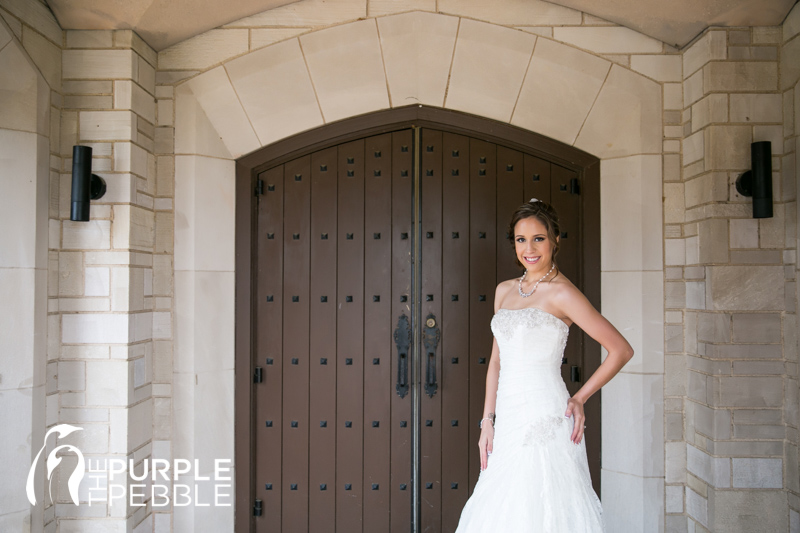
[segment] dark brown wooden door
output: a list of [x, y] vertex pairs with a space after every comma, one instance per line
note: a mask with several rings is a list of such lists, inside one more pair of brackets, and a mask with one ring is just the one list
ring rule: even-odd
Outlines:
[[412, 135], [408, 130], [351, 142], [304, 156], [262, 173], [265, 189], [258, 206], [257, 322], [256, 327], [257, 366], [262, 366], [262, 380], [255, 389], [257, 435], [255, 440], [256, 498], [263, 502], [262, 516], [256, 520], [257, 531], [312, 532], [408, 531], [411, 509], [411, 401], [395, 394], [396, 369], [393, 330], [400, 315], [411, 315], [411, 245]]
[[[442, 382], [435, 396], [422, 395], [421, 474], [421, 531], [455, 531], [462, 508], [479, 476], [478, 429], [476, 422], [482, 417], [485, 388], [485, 376], [492, 344], [491, 322], [495, 287], [500, 281], [521, 276], [522, 268], [516, 264], [513, 249], [507, 238], [507, 227], [511, 214], [519, 205], [533, 197], [552, 203], [559, 213], [561, 224], [561, 243], [558, 260], [564, 274], [577, 285], [581, 287], [580, 198], [576, 173], [531, 155], [463, 135], [424, 129], [421, 138], [422, 267], [421, 312], [423, 319], [430, 315], [437, 317], [442, 329], [437, 370]], [[570, 393], [574, 394], [583, 383], [573, 381], [573, 365], [581, 372], [584, 368], [582, 338], [577, 327], [573, 326], [566, 348], [562, 373]], [[592, 461], [592, 474], [599, 494], [599, 445]], [[587, 442], [600, 441], [599, 423], [587, 433]]]
[[[515, 207], [534, 196], [554, 204], [562, 220], [559, 262], [565, 275], [581, 287], [580, 199], [572, 171], [526, 153], [462, 135], [417, 127], [375, 136], [316, 151], [260, 173], [265, 192], [258, 198], [256, 279], [255, 366], [262, 379], [254, 387], [256, 435], [254, 441], [255, 497], [264, 507], [255, 521], [257, 532], [452, 532], [479, 474], [477, 421], [482, 413], [486, 370], [492, 343], [490, 326], [495, 284], [521, 274], [505, 234], [508, 218]], [[564, 377], [571, 393], [581, 385], [571, 381], [571, 366], [583, 369], [581, 337], [573, 326], [565, 354]], [[595, 484], [599, 484], [599, 422], [587, 434], [587, 443], [598, 443], [590, 459]]]

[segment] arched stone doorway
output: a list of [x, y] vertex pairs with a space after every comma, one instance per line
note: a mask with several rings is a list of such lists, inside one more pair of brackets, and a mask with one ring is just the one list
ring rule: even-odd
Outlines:
[[[391, 531], [454, 530], [462, 507], [477, 478], [474, 423], [482, 409], [493, 290], [497, 282], [518, 275], [505, 241], [505, 221], [511, 210], [532, 195], [550, 202], [561, 212], [562, 271], [600, 308], [599, 161], [586, 153], [530, 132], [471, 115], [421, 106], [412, 106], [350, 119], [281, 141], [237, 161], [237, 361], [236, 406], [237, 524], [249, 523], [255, 531], [302, 530]], [[573, 393], [600, 363], [600, 346], [575, 326], [566, 349], [562, 375]], [[600, 394], [586, 405], [592, 423], [587, 441], [596, 490], [600, 492]], [[390, 340], [397, 316], [409, 314], [412, 336], [407, 362]], [[420, 339], [426, 314], [443, 341], [438, 358]], [[411, 366], [410, 394], [393, 394]], [[253, 519], [253, 501], [262, 512]]]

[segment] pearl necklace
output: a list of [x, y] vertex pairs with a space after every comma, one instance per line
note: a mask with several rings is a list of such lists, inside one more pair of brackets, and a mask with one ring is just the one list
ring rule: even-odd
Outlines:
[[519, 280], [519, 286], [518, 288], [520, 296], [524, 298], [528, 297], [533, 294], [541, 281], [550, 274], [554, 268], [554, 263], [552, 263], [551, 269], [535, 283], [532, 290], [528, 293], [524, 293], [522, 289], [522, 283], [526, 276], [528, 272], [527, 268], [524, 274]]

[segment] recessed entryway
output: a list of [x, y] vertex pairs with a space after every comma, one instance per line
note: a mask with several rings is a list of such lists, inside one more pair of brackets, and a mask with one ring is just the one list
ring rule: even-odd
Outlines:
[[[256, 531], [452, 531], [479, 473], [476, 445], [492, 337], [490, 327], [496, 283], [520, 275], [506, 233], [510, 212], [533, 196], [552, 203], [561, 216], [561, 249], [558, 259], [563, 271], [599, 308], [599, 187], [596, 160], [575, 149], [522, 130], [466, 115], [416, 106], [353, 119], [284, 141], [283, 147], [270, 146], [239, 161], [239, 197], [250, 205], [239, 218], [237, 255], [252, 266], [246, 275], [238, 270], [237, 293], [251, 298], [237, 304], [237, 338], [250, 340], [237, 349], [237, 422], [237, 451], [237, 500], [251, 503], [236, 519], [250, 521]], [[600, 347], [573, 325], [562, 370], [572, 393], [600, 362]], [[600, 424], [595, 422], [587, 435], [593, 477], [599, 493]], [[599, 394], [586, 408], [599, 423]]]

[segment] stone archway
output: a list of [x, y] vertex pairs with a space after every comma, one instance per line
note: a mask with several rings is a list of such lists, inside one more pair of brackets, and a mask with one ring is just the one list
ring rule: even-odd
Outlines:
[[[604, 392], [603, 479], [606, 513], [613, 530], [635, 530], [663, 522], [664, 445], [663, 438], [663, 286], [661, 195], [661, 85], [603, 58], [539, 36], [478, 21], [437, 14], [413, 12], [335, 26], [284, 41], [227, 62], [178, 86], [175, 91], [175, 276], [176, 358], [175, 391], [176, 457], [233, 457], [233, 437], [234, 159], [292, 135], [331, 122], [413, 102], [465, 112], [515, 125], [582, 149], [601, 159], [601, 230], [604, 235], [626, 235], [625, 240], [607, 239], [602, 248], [602, 312], [628, 335], [637, 356]], [[175, 523], [191, 523], [207, 511], [175, 509]], [[216, 519], [231, 525], [233, 512]]]

